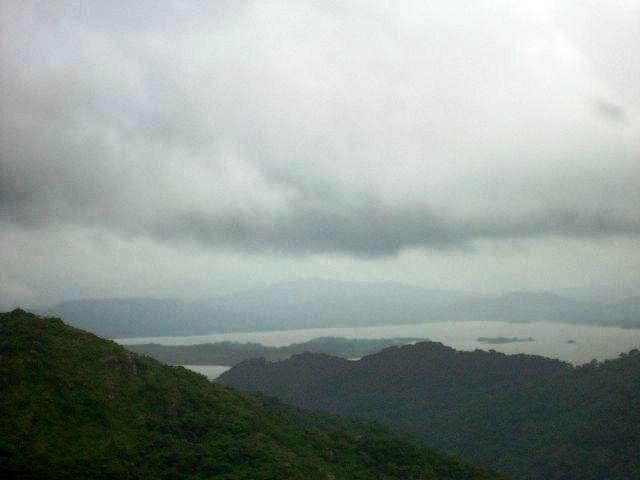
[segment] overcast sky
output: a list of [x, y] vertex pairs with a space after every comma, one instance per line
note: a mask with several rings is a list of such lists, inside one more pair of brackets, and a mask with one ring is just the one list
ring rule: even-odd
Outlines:
[[295, 278], [319, 277], [349, 280], [392, 280], [421, 286], [485, 292], [601, 285], [627, 292], [640, 286], [640, 0], [344, 1], [323, 0], [201, 1], [2, 1], [0, 10], [0, 307], [50, 303], [72, 298], [147, 295], [198, 298]]

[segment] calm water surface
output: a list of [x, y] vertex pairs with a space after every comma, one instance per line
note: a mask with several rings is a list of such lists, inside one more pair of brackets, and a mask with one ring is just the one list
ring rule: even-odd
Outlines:
[[[284, 346], [326, 336], [369, 339], [376, 338], [413, 337], [439, 341], [458, 350], [491, 349], [509, 354], [518, 353], [534, 354], [559, 359], [576, 364], [587, 363], [593, 359], [602, 360], [616, 357], [621, 353], [640, 347], [640, 329], [624, 329], [612, 327], [583, 326], [557, 323], [541, 322], [525, 324], [471, 321], [473, 322], [445, 322], [387, 326], [328, 328], [258, 332], [229, 333], [193, 336], [129, 338], [115, 340], [122, 344], [156, 343], [167, 345], [187, 345], [228, 341], [260, 343], [267, 346]], [[488, 345], [476, 341], [480, 337], [532, 337], [537, 341], [519, 343]], [[571, 339], [576, 343], [567, 343]], [[196, 368], [210, 368], [200, 366]]]

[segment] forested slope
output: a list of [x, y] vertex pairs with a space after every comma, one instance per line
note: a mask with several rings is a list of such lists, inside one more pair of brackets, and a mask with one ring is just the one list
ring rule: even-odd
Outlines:
[[310, 414], [209, 382], [206, 378], [182, 368], [165, 366], [154, 360], [130, 353], [117, 344], [65, 325], [58, 319], [43, 319], [18, 310], [0, 316], [0, 475], [8, 479], [252, 479], [422, 479], [496, 479], [496, 475], [434, 452], [408, 439], [373, 424], [343, 420], [332, 416]]
[[492, 351], [460, 352], [438, 343], [424, 342], [413, 345], [390, 348], [355, 362], [324, 355], [303, 354], [282, 362], [246, 361], [224, 373], [219, 380], [242, 390], [262, 392], [302, 407], [381, 420], [423, 438], [430, 444], [471, 461], [497, 469], [522, 479], [592, 480], [640, 478], [640, 353], [636, 351], [607, 362], [574, 367], [557, 360], [525, 355], [506, 355]]

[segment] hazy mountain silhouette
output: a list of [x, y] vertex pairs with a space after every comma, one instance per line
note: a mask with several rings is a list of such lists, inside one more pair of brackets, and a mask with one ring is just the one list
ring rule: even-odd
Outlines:
[[63, 317], [71, 324], [109, 338], [145, 336], [191, 335], [221, 332], [273, 330], [354, 326], [389, 325], [443, 321], [478, 320], [495, 320], [511, 322], [526, 322], [543, 321], [635, 327], [640, 327], [640, 302], [624, 302], [613, 304], [579, 301], [544, 292], [517, 292], [495, 297], [485, 297], [449, 291], [424, 289], [395, 283], [342, 282], [312, 279], [285, 283], [214, 298], [204, 301], [190, 301], [170, 299], [130, 298], [69, 301], [51, 308], [39, 309], [37, 313]]

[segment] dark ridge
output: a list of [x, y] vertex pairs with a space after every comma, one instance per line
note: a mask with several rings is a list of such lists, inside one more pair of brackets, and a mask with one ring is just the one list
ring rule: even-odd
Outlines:
[[640, 354], [636, 349], [615, 360], [575, 367], [561, 361], [530, 355], [508, 355], [491, 350], [458, 351], [437, 342], [421, 342], [416, 344], [389, 348], [355, 362], [342, 362], [321, 356], [302, 356], [275, 363], [245, 364], [230, 369], [219, 378], [220, 382], [244, 390], [273, 396], [300, 407], [351, 415], [383, 421], [422, 438], [430, 444], [466, 459], [525, 480], [591, 480], [640, 478]]
[[[168, 479], [275, 480], [380, 479], [489, 480], [499, 478], [496, 474], [467, 465], [451, 457], [434, 452], [415, 441], [370, 422], [341, 419], [331, 415], [306, 413], [272, 400], [241, 393], [180, 367], [170, 367], [129, 352], [117, 344], [64, 324], [59, 319], [43, 318], [19, 310], [0, 315], [0, 471], [3, 479], [15, 480], [112, 479]], [[257, 367], [260, 361], [246, 362]]]

